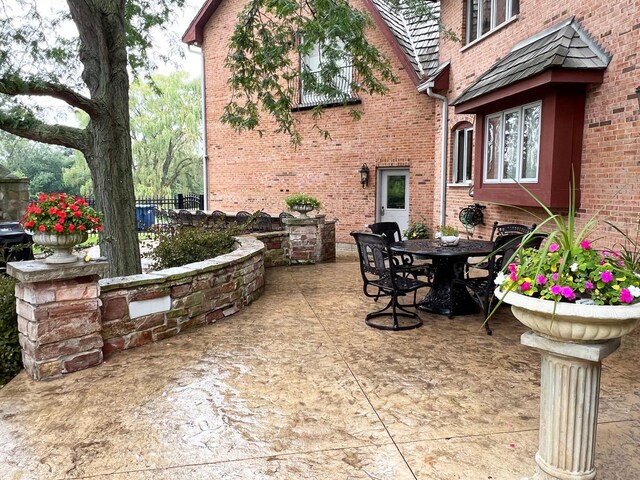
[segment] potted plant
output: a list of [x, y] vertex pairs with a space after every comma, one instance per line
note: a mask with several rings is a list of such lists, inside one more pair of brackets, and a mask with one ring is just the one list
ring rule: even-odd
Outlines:
[[[634, 329], [640, 320], [640, 265], [637, 255], [619, 253], [611, 245], [597, 250], [590, 238], [597, 220], [593, 216], [581, 230], [576, 227], [575, 190], [572, 186], [569, 209], [566, 217], [553, 213], [534, 196], [547, 215], [533, 232], [524, 236], [505, 272], [498, 274], [495, 281], [498, 286], [495, 296], [512, 305], [513, 316], [533, 330], [522, 335], [522, 344], [541, 350], [542, 354], [539, 449], [536, 457], [539, 479], [593, 479], [597, 475], [594, 464], [601, 365], [601, 361], [619, 347], [621, 337]], [[540, 228], [555, 227], [539, 250], [526, 248], [528, 238], [539, 233]], [[627, 236], [625, 242], [632, 242], [637, 253], [638, 243]]]
[[316, 197], [302, 193], [296, 193], [286, 197], [285, 202], [289, 210], [300, 213], [300, 218], [308, 218], [307, 213], [314, 210], [318, 211], [322, 208], [322, 204]]
[[416, 221], [411, 221], [409, 225], [408, 229], [403, 232], [404, 237], [408, 239], [425, 239], [429, 238], [429, 234], [427, 224], [425, 220], [420, 220]]
[[460, 238], [458, 229], [450, 226], [443, 225], [438, 227], [438, 231], [436, 234], [436, 238], [438, 238], [443, 246], [454, 246], [458, 245]]
[[86, 199], [61, 193], [52, 193], [48, 194], [40, 193], [35, 201], [28, 205], [21, 223], [26, 231], [32, 234], [34, 243], [53, 249], [53, 254], [46, 258], [44, 262], [57, 264], [75, 262], [78, 258], [70, 252], [74, 246], [87, 240], [88, 232], [102, 232], [102, 214], [90, 207]]

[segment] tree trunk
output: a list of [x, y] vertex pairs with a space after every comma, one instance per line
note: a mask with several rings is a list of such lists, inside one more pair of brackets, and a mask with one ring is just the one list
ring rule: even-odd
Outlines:
[[108, 273], [112, 277], [141, 273], [141, 267], [135, 211], [135, 196], [133, 182], [133, 168], [130, 131], [129, 102], [129, 80], [127, 68], [126, 32], [124, 13], [124, 0], [67, 0], [74, 20], [78, 28], [80, 39], [79, 57], [84, 67], [82, 77], [90, 92], [92, 99], [97, 100], [97, 111], [90, 115], [91, 119], [87, 128], [89, 143], [83, 152], [90, 168], [96, 197], [97, 208], [104, 213], [104, 233], [101, 243], [101, 252], [108, 257], [110, 265]]

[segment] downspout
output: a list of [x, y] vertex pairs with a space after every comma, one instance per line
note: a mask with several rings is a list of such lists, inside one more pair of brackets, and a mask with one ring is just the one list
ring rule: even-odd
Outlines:
[[441, 173], [440, 196], [440, 225], [446, 225], [446, 202], [447, 180], [447, 167], [448, 163], [447, 159], [448, 141], [448, 100], [446, 96], [441, 95], [434, 93], [432, 89], [433, 85], [431, 82], [418, 86], [418, 91], [422, 92], [426, 92], [428, 96], [443, 102], [442, 109], [442, 124], [441, 147]]
[[208, 164], [209, 158], [207, 154], [207, 140], [205, 94], [205, 67], [204, 56], [200, 47], [198, 51], [191, 48], [198, 45], [189, 44], [187, 48], [189, 52], [199, 55], [201, 59], [201, 114], [202, 120], [201, 124], [202, 134], [202, 156], [203, 186], [203, 190], [204, 206], [205, 210], [209, 209], [209, 192], [208, 184], [209, 180], [208, 175]]

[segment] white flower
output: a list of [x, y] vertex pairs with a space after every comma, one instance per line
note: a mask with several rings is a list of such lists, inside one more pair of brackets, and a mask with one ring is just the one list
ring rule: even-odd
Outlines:
[[639, 297], [640, 297], [640, 288], [632, 285], [628, 287], [628, 289], [631, 295], [636, 298]]
[[640, 273], [635, 273], [634, 271], [634, 275], [639, 278], [640, 278]]
[[573, 272], [576, 272], [578, 269], [578, 264], [579, 263], [575, 262], [570, 266], [570, 270]]
[[494, 280], [494, 283], [498, 286], [499, 286], [504, 283], [504, 281], [506, 280], [506, 276], [505, 275], [501, 270], [496, 276]]

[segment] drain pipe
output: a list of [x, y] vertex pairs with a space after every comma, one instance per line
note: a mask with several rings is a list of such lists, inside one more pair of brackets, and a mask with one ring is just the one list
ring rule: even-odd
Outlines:
[[193, 45], [189, 44], [187, 48], [189, 52], [200, 56], [201, 60], [201, 112], [202, 122], [201, 126], [202, 132], [202, 157], [203, 161], [202, 165], [203, 177], [203, 194], [205, 211], [209, 209], [208, 167], [209, 159], [207, 152], [207, 132], [206, 127], [205, 92], [205, 65], [204, 56], [201, 48], [197, 50], [192, 49]]
[[433, 82], [429, 82], [418, 86], [418, 92], [425, 93], [432, 98], [443, 101], [442, 112], [442, 124], [441, 147], [441, 173], [440, 196], [440, 225], [446, 225], [446, 200], [447, 178], [447, 172], [448, 128], [448, 100], [446, 96], [440, 95], [433, 92]]

